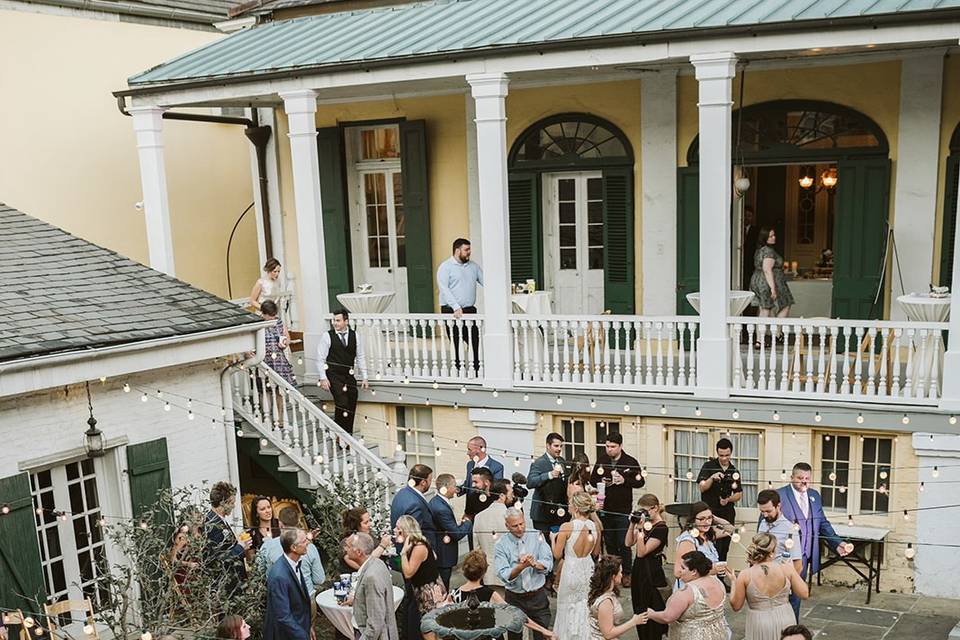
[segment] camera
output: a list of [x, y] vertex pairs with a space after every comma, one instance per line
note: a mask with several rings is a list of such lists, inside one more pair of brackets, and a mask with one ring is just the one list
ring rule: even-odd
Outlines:
[[729, 469], [724, 472], [719, 482], [719, 493], [721, 498], [728, 498], [733, 494], [741, 490], [740, 487], [739, 478], [740, 474], [732, 469]]
[[525, 486], [527, 481], [526, 477], [521, 473], [517, 472], [512, 475], [511, 480], [513, 487], [513, 494], [517, 502], [522, 502], [529, 494], [529, 489]]
[[650, 518], [649, 512], [644, 509], [637, 509], [630, 513], [629, 519], [632, 524], [640, 524]]

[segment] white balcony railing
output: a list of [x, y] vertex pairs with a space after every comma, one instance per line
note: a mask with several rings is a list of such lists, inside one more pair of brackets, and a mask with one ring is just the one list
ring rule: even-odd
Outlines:
[[696, 384], [696, 342], [699, 320], [695, 317], [654, 317], [605, 315], [591, 316], [542, 316], [512, 315], [510, 319], [513, 335], [513, 379], [517, 386], [553, 386], [564, 383], [575, 383], [582, 386], [607, 388], [611, 390], [692, 391]]
[[350, 324], [360, 335], [363, 342], [368, 375], [371, 380], [396, 381], [406, 380], [455, 382], [463, 384], [481, 384], [484, 376], [484, 366], [482, 350], [483, 316], [465, 315], [458, 319], [449, 314], [351, 314]]
[[734, 350], [731, 392], [738, 395], [756, 395], [831, 400], [851, 400], [898, 404], [937, 404], [942, 387], [943, 335], [948, 327], [947, 323], [927, 323], [860, 320], [741, 318], [735, 317], [727, 319]]

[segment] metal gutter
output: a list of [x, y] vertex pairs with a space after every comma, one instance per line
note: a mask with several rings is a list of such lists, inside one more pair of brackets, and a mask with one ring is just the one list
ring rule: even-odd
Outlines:
[[210, 14], [174, 8], [164, 8], [156, 6], [134, 4], [129, 2], [106, 0], [21, 0], [29, 4], [38, 4], [83, 10], [167, 20], [205, 25], [214, 30], [213, 23], [225, 19], [226, 15]]
[[209, 339], [262, 330], [270, 324], [267, 320], [240, 325], [235, 325], [220, 329], [157, 339], [138, 341], [118, 345], [74, 351], [27, 358], [0, 363], [0, 375], [17, 372], [26, 369], [35, 369], [40, 367], [53, 366], [90, 358], [92, 356], [106, 356], [155, 349], [201, 341]]
[[791, 31], [807, 31], [893, 25], [901, 26], [919, 23], [935, 23], [951, 19], [960, 19], [960, 7], [873, 16], [831, 19], [822, 19], [723, 27], [689, 28], [666, 31], [624, 34], [511, 45], [502, 45], [473, 49], [421, 55], [417, 54], [390, 58], [304, 66], [275, 71], [253, 72], [196, 79], [139, 83], [130, 88], [113, 92], [116, 97], [147, 95], [166, 90], [177, 90], [229, 85], [302, 76], [336, 71], [363, 70], [404, 66], [412, 64], [482, 58], [499, 55], [584, 49], [591, 47], [605, 47], [656, 44], [679, 40], [690, 40], [739, 35], [757, 35]]

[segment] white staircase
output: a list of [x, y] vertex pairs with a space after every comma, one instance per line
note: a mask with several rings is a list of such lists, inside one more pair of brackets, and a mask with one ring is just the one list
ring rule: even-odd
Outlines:
[[388, 462], [382, 458], [376, 445], [368, 446], [342, 429], [319, 407], [264, 363], [251, 367], [237, 368], [232, 377], [233, 412], [246, 423], [241, 428], [241, 437], [259, 439], [259, 454], [278, 457], [278, 470], [297, 474], [299, 488], [309, 490], [324, 489], [335, 494], [334, 478], [340, 478], [347, 487], [357, 487], [374, 479], [385, 481], [386, 489], [382, 498], [387, 505], [406, 480], [405, 454], [398, 450]]

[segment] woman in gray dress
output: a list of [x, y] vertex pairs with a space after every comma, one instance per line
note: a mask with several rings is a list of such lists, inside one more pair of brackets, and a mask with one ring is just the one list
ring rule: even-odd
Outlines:
[[751, 291], [755, 294], [760, 308], [759, 317], [787, 317], [791, 307], [794, 303], [794, 298], [787, 284], [783, 269], [784, 259], [775, 251], [776, 235], [774, 228], [762, 227], [758, 235], [758, 246], [754, 258], [754, 272], [751, 278], [750, 285]]

